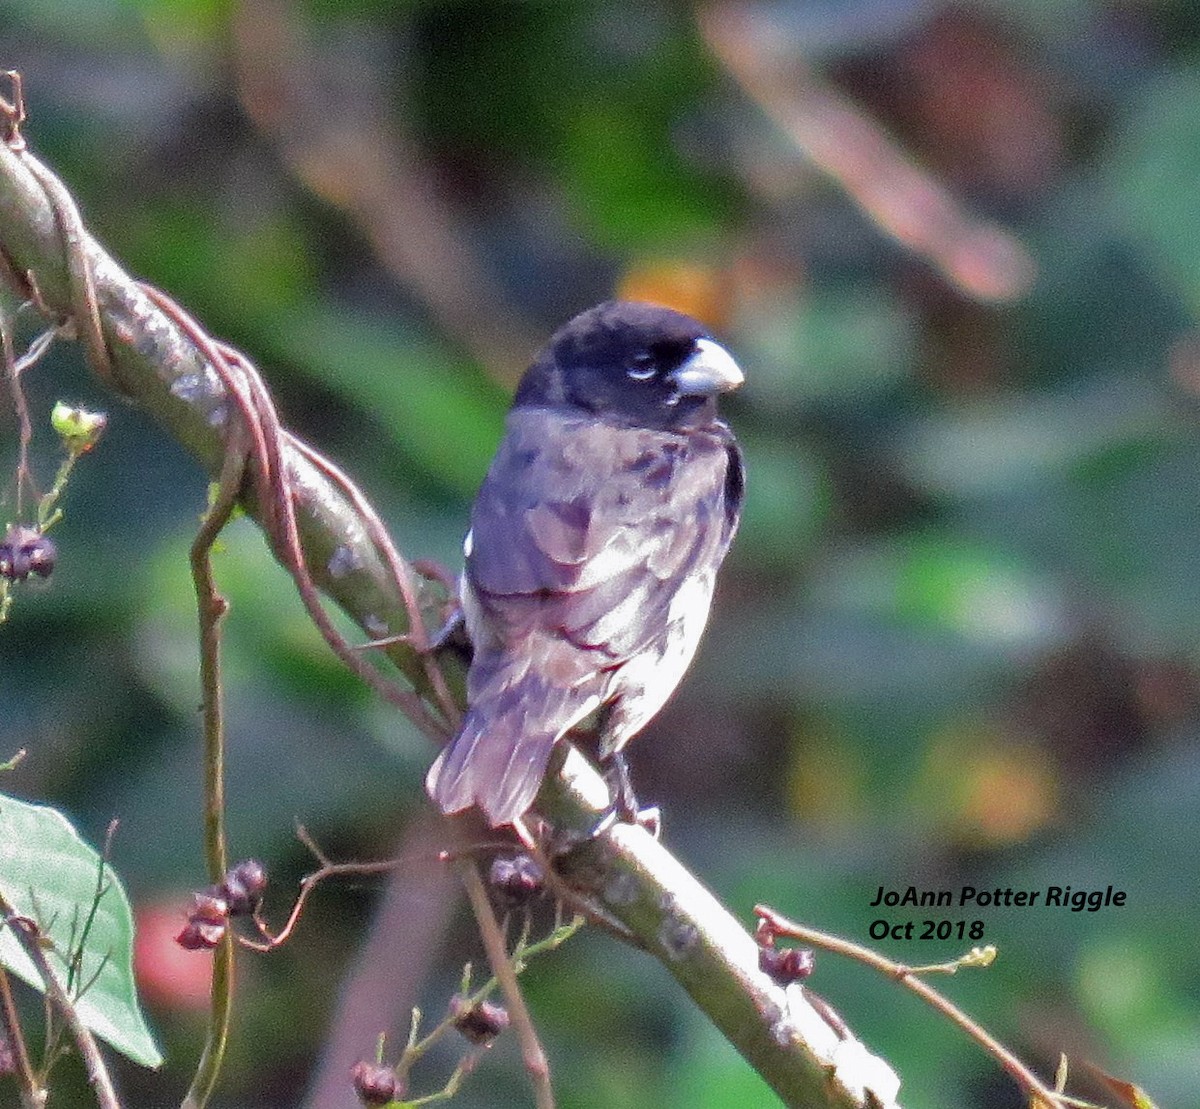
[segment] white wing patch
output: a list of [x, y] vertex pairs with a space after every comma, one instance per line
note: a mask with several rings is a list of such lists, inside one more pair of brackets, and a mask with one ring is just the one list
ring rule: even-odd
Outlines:
[[488, 625], [474, 590], [469, 582], [468, 575], [464, 572], [459, 577], [459, 602], [468, 636], [472, 644], [477, 649], [490, 642], [494, 637], [494, 633], [489, 632]]

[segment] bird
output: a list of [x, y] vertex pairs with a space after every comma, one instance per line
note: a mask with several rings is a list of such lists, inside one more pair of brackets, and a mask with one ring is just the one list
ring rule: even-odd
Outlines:
[[458, 599], [473, 653], [467, 676], [467, 708], [460, 727], [427, 773], [426, 792], [445, 815], [478, 806], [493, 828], [513, 823], [531, 809], [553, 749], [568, 732], [598, 712], [600, 762], [619, 759], [623, 748], [662, 708], [688, 669], [707, 621], [717, 572], [738, 528], [744, 494], [744, 464], [732, 431], [717, 415], [716, 396], [740, 387], [745, 377], [733, 357], [700, 323], [683, 313], [647, 302], [614, 300], [581, 312], [553, 334], [521, 378], [507, 417], [505, 432], [472, 508]]

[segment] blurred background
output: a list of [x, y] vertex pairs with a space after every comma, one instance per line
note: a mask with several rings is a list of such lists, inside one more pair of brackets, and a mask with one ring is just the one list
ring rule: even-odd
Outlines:
[[[511, 387], [533, 350], [567, 316], [613, 294], [663, 301], [704, 318], [738, 356], [749, 382], [724, 408], [749, 457], [747, 509], [695, 670], [632, 752], [638, 792], [663, 804], [667, 841], [746, 920], [755, 901], [865, 943], [877, 887], [1120, 888], [1128, 904], [1091, 913], [1039, 908], [941, 914], [984, 923], [1000, 962], [946, 982], [946, 990], [1047, 1076], [1062, 1052], [1144, 1086], [1162, 1106], [1200, 1105], [1200, 976], [1193, 953], [1200, 894], [1200, 558], [1200, 8], [1186, 0], [796, 0], [778, 3], [125, 0], [0, 0], [1, 64], [25, 73], [30, 143], [71, 186], [91, 228], [116, 256], [257, 361], [292, 426], [359, 478], [407, 554], [457, 566], [469, 503], [497, 440]], [[62, 344], [26, 378], [39, 426], [57, 396], [108, 410], [110, 430], [71, 482], [53, 582], [21, 591], [0, 640], [0, 754], [31, 751], [3, 788], [64, 807], [92, 843], [119, 817], [114, 859], [139, 910], [142, 988], [169, 1060], [162, 1074], [119, 1070], [130, 1106], [177, 1105], [202, 1040], [203, 958], [174, 956], [181, 893], [202, 884], [195, 630], [186, 549], [204, 503], [205, 475], [160, 429], [89, 379], [76, 348]], [[280, 917], [310, 860], [293, 833], [296, 820], [340, 860], [409, 853], [406, 876], [324, 887], [286, 949], [244, 963], [232, 1054], [218, 1102], [225, 1109], [352, 1105], [341, 1052], [364, 1056], [415, 1000], [436, 1018], [479, 945], [452, 880], [436, 868], [421, 781], [432, 750], [335, 663], [251, 526], [232, 531], [217, 566], [234, 611], [226, 626], [233, 854], [264, 858], [275, 880], [267, 906]], [[523, 978], [565, 1108], [776, 1105], [776, 1100], [655, 963], [587, 931]], [[963, 1037], [894, 985], [821, 954], [812, 984], [901, 1075], [906, 1106], [1020, 1106], [1018, 1090]], [[458, 1097], [464, 1107], [531, 1103], [514, 1045], [501, 1041]], [[970, 944], [954, 941], [879, 945], [908, 963], [948, 959]], [[438, 1088], [453, 1061], [448, 1051], [418, 1070], [416, 1094]], [[33, 446], [41, 484], [52, 481], [55, 445], [45, 429]], [[92, 1104], [69, 1063], [54, 1103]], [[15, 467], [15, 421], [0, 413], [0, 460]]]

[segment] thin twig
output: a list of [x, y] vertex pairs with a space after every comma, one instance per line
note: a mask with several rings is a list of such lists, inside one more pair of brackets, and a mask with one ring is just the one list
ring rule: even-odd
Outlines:
[[457, 730], [461, 717], [461, 710], [451, 694], [426, 631], [412, 567], [399, 553], [378, 513], [349, 477], [331, 461], [289, 432], [288, 441], [293, 448], [305, 457], [343, 492], [359, 514], [369, 538], [383, 558], [393, 575], [409, 616], [409, 630], [403, 637], [421, 659], [425, 673], [450, 730]]
[[[29, 449], [34, 434], [26, 396], [20, 379], [23, 372], [40, 360], [57, 336], [58, 327], [51, 327], [34, 338], [23, 355], [18, 358], [15, 352], [15, 322], [20, 308], [10, 316], [0, 305], [0, 347], [11, 400], [18, 424], [18, 451], [15, 478], [15, 514], [19, 520], [23, 514], [24, 496], [27, 489], [35, 503], [39, 498], [29, 459]], [[7, 280], [15, 289], [23, 284], [0, 252], [0, 280]]]
[[[540, 940], [529, 943], [525, 934], [511, 956], [505, 955], [505, 961], [515, 975], [521, 973], [531, 960], [547, 952], [554, 951], [573, 936], [585, 923], [582, 917], [576, 916], [569, 924], [557, 924], [553, 931]], [[420, 1010], [414, 1008], [408, 1043], [403, 1053], [400, 1066], [409, 1071], [434, 1045], [456, 1026], [457, 1014], [451, 1010], [428, 1034], [417, 1037]], [[464, 971], [464, 986], [463, 1009], [473, 1009], [489, 998], [498, 988], [502, 988], [500, 978], [494, 975], [468, 994], [470, 963]]]
[[377, 906], [354, 962], [344, 975], [318, 1059], [314, 1063], [309, 1089], [302, 1103], [304, 1109], [346, 1109], [346, 1074], [362, 1056], [363, 1045], [382, 1034], [401, 1043], [412, 1024], [411, 1014], [434, 959], [434, 953], [459, 907], [461, 888], [457, 875], [436, 860], [437, 849], [446, 821], [424, 809], [405, 828], [392, 857], [408, 861], [404, 868], [393, 873], [379, 892]]
[[953, 1022], [997, 1060], [1006, 1072], [1033, 1097], [1059, 1109], [1084, 1106], [1089, 1104], [1050, 1089], [1012, 1052], [975, 1021], [917, 975], [918, 969], [894, 962], [877, 952], [848, 940], [812, 929], [791, 921], [766, 905], [756, 905], [754, 911], [774, 935], [794, 938], [800, 942], [857, 960], [906, 986]]
[[[228, 604], [217, 591], [211, 564], [211, 550], [217, 536], [228, 521], [237, 502], [245, 467], [245, 453], [235, 450], [231, 442], [215, 498], [198, 531], [190, 552], [200, 631], [200, 669], [204, 739], [204, 846], [210, 882], [220, 882], [229, 866], [225, 827], [224, 757], [225, 748], [220, 657], [220, 627]], [[234, 970], [234, 942], [227, 930], [214, 953], [208, 1035], [193, 1080], [182, 1103], [184, 1109], [203, 1109], [216, 1086], [227, 1044], [231, 1019]]]
[[18, 460], [16, 474], [15, 508], [18, 519], [22, 513], [23, 499], [26, 483], [31, 483], [32, 477], [29, 462], [29, 448], [32, 438], [32, 426], [27, 403], [19, 377], [13, 336], [7, 313], [0, 307], [0, 346], [12, 404], [18, 420]]
[[22, 1109], [42, 1109], [46, 1102], [47, 1092], [40, 1084], [32, 1068], [23, 1032], [16, 1009], [7, 972], [0, 965], [0, 1024], [3, 1028], [8, 1045], [12, 1053], [15, 1071], [21, 1094]]
[[94, 1091], [99, 1109], [121, 1109], [110, 1075], [94, 1035], [81, 1021], [74, 1003], [65, 991], [50, 966], [41, 941], [41, 933], [35, 922], [15, 913], [8, 901], [0, 893], [0, 914], [35, 967], [43, 982], [47, 1001], [64, 1020], [84, 1062], [88, 1080]]
[[882, 232], [922, 255], [960, 291], [982, 302], [1013, 300], [1028, 291], [1035, 274], [1035, 262], [1019, 240], [1004, 229], [969, 215], [951, 194], [894, 142], [884, 129], [806, 66], [798, 50], [779, 50], [778, 29], [770, 26], [770, 15], [748, 5], [722, 0], [700, 8], [699, 29], [719, 63], [804, 154], [840, 185]]
[[521, 1045], [523, 1059], [531, 1080], [538, 1109], [555, 1109], [548, 1061], [539, 1040], [509, 957], [502, 932], [497, 922], [476, 864], [473, 860], [462, 860], [461, 871], [466, 891], [477, 920], [483, 945], [506, 1000], [515, 1031]]
[[97, 912], [104, 896], [112, 887], [109, 877], [112, 845], [119, 823], [115, 818], [108, 825], [97, 870], [96, 884], [87, 914], [76, 936], [75, 931], [77, 916], [72, 922], [70, 948], [72, 955], [68, 969], [67, 988], [77, 997], [82, 997], [94, 984], [109, 962], [110, 954], [106, 951], [87, 982], [78, 981], [83, 969], [83, 954], [96, 919]]
[[290, 937], [299, 921], [308, 898], [316, 886], [330, 878], [351, 876], [362, 877], [393, 872], [412, 860], [401, 857], [374, 862], [362, 863], [355, 862], [335, 863], [328, 860], [302, 828], [297, 833], [321, 864], [319, 869], [304, 877], [300, 883], [300, 889], [286, 922], [278, 932], [272, 932], [264, 920], [256, 914], [253, 919], [265, 942], [260, 942], [239, 935], [238, 942], [244, 947], [261, 952], [271, 951], [285, 943]]

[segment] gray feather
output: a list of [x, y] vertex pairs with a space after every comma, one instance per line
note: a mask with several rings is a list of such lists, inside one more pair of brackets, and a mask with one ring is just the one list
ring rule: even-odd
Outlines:
[[504, 674], [492, 670], [483, 690], [476, 693], [459, 733], [432, 765], [426, 780], [427, 791], [443, 812], [454, 813], [478, 804], [494, 827], [511, 823], [529, 809], [540, 785], [555, 741], [580, 718], [583, 705], [577, 691], [548, 684], [539, 673], [529, 670], [515, 680], [507, 681]]

